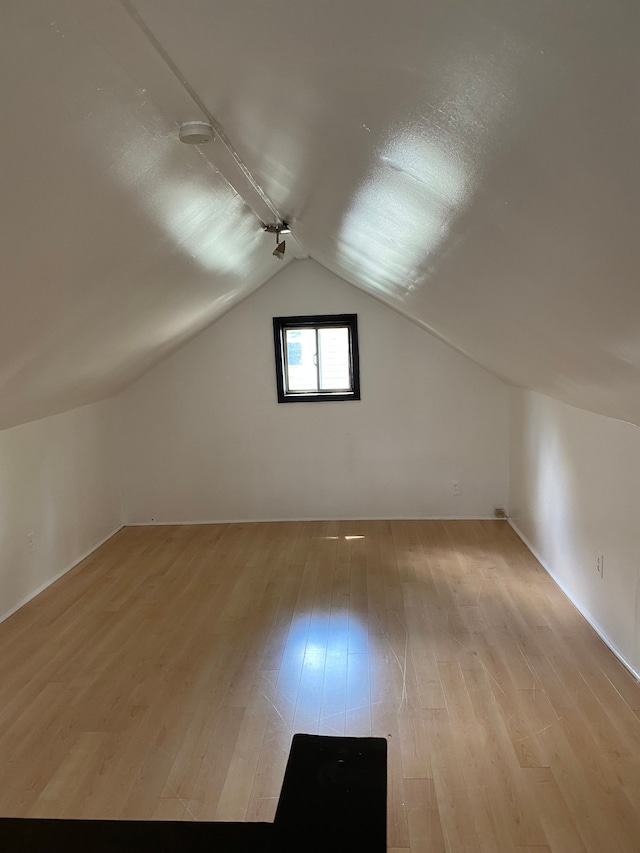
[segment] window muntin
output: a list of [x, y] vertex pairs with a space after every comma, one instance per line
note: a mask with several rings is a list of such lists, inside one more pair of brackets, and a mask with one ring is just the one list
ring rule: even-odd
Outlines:
[[360, 400], [357, 328], [357, 315], [314, 315], [310, 316], [282, 317], [273, 318], [276, 361], [276, 370], [279, 402], [304, 402], [323, 400]]

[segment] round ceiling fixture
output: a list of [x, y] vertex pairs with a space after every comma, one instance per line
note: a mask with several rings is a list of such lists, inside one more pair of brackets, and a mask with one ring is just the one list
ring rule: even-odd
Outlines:
[[211, 141], [214, 137], [214, 132], [213, 128], [209, 123], [201, 121], [189, 121], [180, 125], [179, 132], [179, 138], [182, 143], [195, 145], [202, 144]]

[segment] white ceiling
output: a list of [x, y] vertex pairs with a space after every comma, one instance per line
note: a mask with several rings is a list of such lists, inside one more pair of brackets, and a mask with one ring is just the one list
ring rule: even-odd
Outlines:
[[[283, 268], [270, 254], [275, 242], [260, 226], [278, 216], [291, 222], [296, 240], [287, 238], [287, 257], [307, 255], [432, 331], [510, 383], [536, 389], [588, 409], [640, 423], [640, 243], [635, 233], [640, 192], [640, 6], [633, 0], [430, 0], [322, 0], [237, 0], [230, 4], [188, 0], [9, 0], [0, 11], [0, 73], [2, 77], [2, 245], [0, 268], [0, 428], [112, 395]], [[178, 125], [211, 115], [225, 138], [196, 148], [178, 142]]]

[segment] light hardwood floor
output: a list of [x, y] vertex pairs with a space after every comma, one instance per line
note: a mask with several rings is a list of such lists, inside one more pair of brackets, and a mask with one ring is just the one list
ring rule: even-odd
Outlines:
[[272, 820], [293, 732], [385, 736], [389, 745], [388, 842], [391, 851], [591, 852], [640, 851], [640, 688], [597, 637], [504, 522], [311, 522], [127, 528], [0, 626], [0, 811], [2, 815], [203, 820]]

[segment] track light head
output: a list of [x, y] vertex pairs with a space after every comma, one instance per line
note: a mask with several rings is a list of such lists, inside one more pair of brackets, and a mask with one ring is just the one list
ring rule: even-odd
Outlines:
[[276, 238], [276, 247], [272, 254], [275, 257], [280, 260], [284, 259], [286, 245], [284, 241], [280, 243], [280, 236], [284, 234], [291, 234], [291, 229], [285, 221], [281, 223], [267, 224], [263, 226], [265, 232], [275, 234]]

